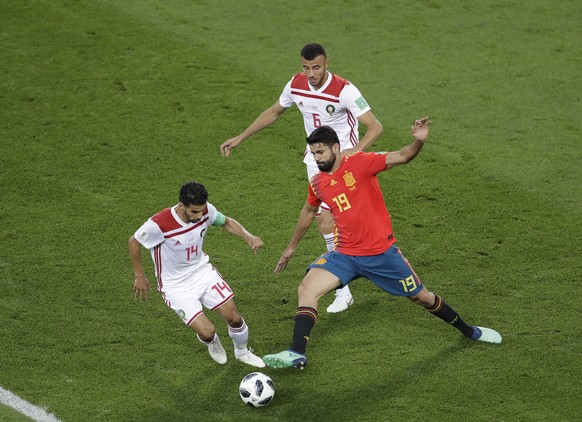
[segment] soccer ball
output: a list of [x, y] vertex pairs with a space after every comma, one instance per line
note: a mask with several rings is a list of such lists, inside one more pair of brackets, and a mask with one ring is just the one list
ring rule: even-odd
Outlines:
[[240, 383], [239, 391], [241, 399], [247, 404], [252, 407], [261, 407], [270, 403], [275, 395], [275, 387], [272, 379], [268, 376], [260, 372], [254, 372], [245, 376]]

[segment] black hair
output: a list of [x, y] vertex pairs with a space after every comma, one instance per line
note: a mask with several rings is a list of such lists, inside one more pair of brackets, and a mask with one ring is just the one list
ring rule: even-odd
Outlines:
[[179, 200], [182, 204], [186, 206], [193, 205], [204, 205], [208, 200], [208, 193], [205, 187], [200, 183], [194, 181], [183, 184], [180, 190]]
[[335, 144], [339, 144], [340, 142], [337, 134], [334, 129], [329, 126], [321, 126], [313, 131], [310, 135], [306, 138], [307, 144], [311, 145], [317, 143], [321, 143], [331, 148]]
[[322, 45], [316, 43], [312, 43], [304, 46], [301, 51], [301, 56], [305, 59], [310, 61], [315, 59], [316, 57], [321, 56], [327, 57], [326, 51]]

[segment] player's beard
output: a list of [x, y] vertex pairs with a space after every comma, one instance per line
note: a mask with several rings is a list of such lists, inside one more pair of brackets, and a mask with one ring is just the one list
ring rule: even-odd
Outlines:
[[322, 162], [317, 162], [317, 165], [320, 171], [327, 172], [328, 172], [332, 169], [334, 164], [336, 160], [336, 154], [334, 153], [333, 152], [329, 160]]

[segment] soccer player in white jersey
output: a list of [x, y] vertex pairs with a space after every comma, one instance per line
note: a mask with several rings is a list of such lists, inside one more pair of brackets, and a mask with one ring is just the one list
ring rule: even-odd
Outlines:
[[145, 275], [142, 263], [141, 246], [149, 249], [154, 262], [158, 288], [165, 302], [178, 316], [184, 323], [196, 333], [199, 340], [207, 346], [210, 355], [219, 364], [227, 363], [227, 355], [216, 332], [216, 328], [203, 312], [203, 307], [217, 311], [226, 322], [229, 334], [234, 344], [235, 359], [256, 367], [264, 367], [262, 359], [253, 354], [248, 347], [249, 328], [235, 306], [233, 291], [217, 270], [210, 264], [208, 255], [202, 251], [203, 241], [208, 229], [212, 226], [221, 226], [228, 232], [245, 240], [250, 248], [255, 252], [263, 246], [263, 241], [249, 232], [237, 221], [222, 214], [208, 201], [208, 192], [202, 184], [195, 182], [189, 182], [180, 187], [179, 204], [163, 210], [146, 221], [129, 240], [129, 251], [135, 275], [133, 289], [135, 297], [141, 300], [148, 300], [150, 285]]
[[[325, 125], [333, 128], [339, 136], [342, 155], [350, 154], [367, 148], [373, 144], [383, 131], [382, 126], [373, 114], [370, 107], [358, 89], [348, 81], [328, 71], [328, 61], [325, 49], [320, 44], [306, 44], [301, 51], [301, 61], [303, 72], [297, 74], [288, 82], [278, 100], [261, 114], [252, 124], [239, 135], [224, 142], [220, 147], [223, 156], [229, 156], [232, 150], [253, 134], [272, 124], [292, 105], [296, 105], [303, 115], [305, 131], [308, 136], [317, 128]], [[316, 220], [320, 232], [325, 239], [327, 250], [331, 252], [334, 248], [334, 224], [327, 204], [322, 203]], [[331, 313], [340, 312], [348, 308], [354, 301], [348, 285], [336, 291], [336, 298], [326, 310]], [[319, 170], [306, 145], [304, 156], [309, 181]], [[360, 141], [358, 130], [359, 122], [366, 126], [365, 134]]]

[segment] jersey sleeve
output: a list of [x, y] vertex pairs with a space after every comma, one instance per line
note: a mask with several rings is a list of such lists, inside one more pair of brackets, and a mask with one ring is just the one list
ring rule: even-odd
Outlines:
[[308, 194], [307, 201], [310, 205], [314, 207], [318, 207], [322, 202], [321, 200], [315, 193], [312, 186], [312, 183], [308, 183]]
[[158, 225], [153, 221], [149, 218], [134, 234], [134, 238], [142, 245], [147, 249], [151, 249], [160, 244], [164, 242], [164, 236], [162, 231]]
[[216, 224], [215, 224], [218, 214], [219, 214], [215, 206], [214, 207], [211, 203], [207, 203], [207, 212], [208, 220], [207, 224], [210, 225], [218, 225]]
[[286, 85], [283, 90], [279, 98], [279, 104], [284, 108], [289, 108], [295, 104], [292, 98], [291, 91], [291, 84], [292, 80], [290, 80]]
[[226, 216], [220, 212], [218, 211], [215, 219], [212, 225], [217, 226], [222, 226], [225, 224], [226, 220]]
[[386, 158], [387, 152], [357, 152], [358, 160], [358, 164], [368, 173], [372, 175], [376, 175], [378, 173], [387, 169], [386, 164]]
[[357, 87], [356, 87], [350, 83], [346, 85], [340, 94], [340, 103], [353, 114], [355, 118], [357, 118], [366, 112], [371, 110], [371, 108], [360, 92]]

